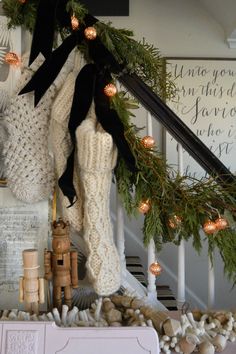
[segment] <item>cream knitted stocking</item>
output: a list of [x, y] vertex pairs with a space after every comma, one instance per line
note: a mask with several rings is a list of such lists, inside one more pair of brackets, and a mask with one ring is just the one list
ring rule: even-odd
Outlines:
[[113, 239], [112, 227], [109, 214], [109, 198], [112, 175], [112, 170], [115, 166], [117, 157], [117, 150], [110, 135], [103, 130], [96, 120], [94, 110], [90, 110], [88, 117], [77, 129], [76, 135], [78, 150], [78, 159], [81, 176], [81, 183], [84, 188], [84, 239], [88, 249], [88, 256], [86, 266], [95, 291], [100, 295], [105, 296], [115, 292], [120, 286], [120, 263], [118, 254]]
[[[16, 95], [12, 98], [9, 106], [4, 114], [4, 118], [9, 135], [4, 147], [4, 158], [5, 172], [9, 187], [15, 196], [22, 201], [32, 203], [48, 198], [52, 192], [54, 184], [54, 174], [51, 159], [49, 153], [48, 142], [49, 120], [52, 101], [57, 91], [61, 86], [68, 71], [66, 65], [56, 79], [42, 98], [36, 108], [34, 106], [34, 93], [32, 92], [21, 95]], [[39, 56], [29, 68], [24, 68], [23, 72], [18, 84], [17, 92], [23, 88], [43, 61]]]
[[[74, 87], [77, 73], [74, 71], [68, 75], [65, 82], [53, 103], [51, 115], [51, 133], [50, 131], [53, 152], [54, 156], [55, 170], [57, 181], [61, 176], [66, 168], [67, 159], [72, 149], [70, 135], [68, 129], [68, 124], [72, 102], [73, 101]], [[81, 231], [83, 219], [82, 214], [82, 197], [81, 195], [82, 191], [80, 187], [77, 159], [76, 158], [75, 164], [73, 180], [78, 200], [70, 208], [66, 208], [69, 204], [68, 198], [64, 196], [60, 188], [57, 188], [59, 196], [60, 207], [63, 218], [69, 221], [70, 225], [78, 231]]]

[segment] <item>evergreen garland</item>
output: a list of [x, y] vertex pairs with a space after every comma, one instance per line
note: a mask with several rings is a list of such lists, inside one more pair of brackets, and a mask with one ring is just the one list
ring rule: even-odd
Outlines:
[[[151, 209], [145, 216], [143, 229], [144, 239], [144, 243], [145, 247], [153, 237], [157, 251], [160, 251], [164, 243], [172, 242], [178, 246], [182, 239], [189, 240], [192, 236], [194, 249], [199, 253], [203, 245], [204, 240], [201, 236], [200, 232], [203, 224], [208, 220], [216, 220], [220, 215], [228, 221], [229, 227], [225, 229], [216, 231], [214, 234], [206, 235], [209, 243], [209, 254], [212, 260], [214, 248], [218, 248], [224, 263], [225, 273], [236, 283], [236, 263], [235, 259], [236, 245], [236, 239], [235, 224], [236, 212], [235, 201], [230, 194], [235, 194], [235, 185], [230, 185], [224, 190], [211, 178], [200, 181], [188, 176], [181, 176], [170, 168], [166, 163], [165, 159], [154, 149], [146, 149], [141, 142], [141, 138], [136, 135], [138, 130], [135, 125], [129, 123], [129, 115], [128, 107], [132, 107], [133, 101], [126, 98], [124, 100], [124, 93], [122, 92], [112, 98], [112, 105], [117, 111], [125, 126], [126, 134], [126, 138], [136, 158], [138, 170], [135, 174], [130, 173], [126, 168], [124, 162], [120, 160], [115, 172], [118, 190], [128, 215], [137, 215], [137, 209], [140, 201], [148, 199], [150, 201]], [[176, 223], [175, 227], [170, 227], [170, 220], [175, 221], [175, 216], [179, 216], [179, 223]]]
[[83, 4], [82, 4], [77, 1], [73, 0], [69, 0], [66, 5], [66, 10], [71, 16], [73, 15], [81, 22], [79, 23], [83, 23], [83, 19], [84, 17], [88, 12], [88, 11]]
[[[134, 116], [131, 110], [137, 107], [137, 102], [130, 98], [125, 92], [121, 91], [111, 99], [111, 107], [116, 110], [125, 127], [125, 136], [136, 160], [137, 172], [131, 173], [127, 168], [123, 160], [120, 157], [115, 172], [117, 187], [128, 215], [137, 215], [137, 210], [141, 201], [146, 200], [150, 201], [150, 209], [145, 216], [143, 229], [144, 239], [144, 245], [148, 245], [149, 241], [153, 238], [158, 252], [164, 243], [172, 242], [178, 246], [183, 238], [187, 240], [192, 237], [193, 246], [199, 253], [201, 249], [203, 240], [199, 232], [206, 219], [215, 220], [220, 214], [227, 219], [229, 226], [225, 229], [216, 231], [215, 233], [207, 236], [209, 254], [212, 260], [213, 251], [217, 247], [223, 260], [226, 274], [236, 283], [236, 261], [235, 257], [236, 247], [236, 214], [235, 199], [231, 196], [236, 194], [236, 185], [231, 185], [223, 189], [211, 178], [199, 181], [187, 176], [181, 176], [168, 166], [165, 160], [155, 148], [147, 149], [142, 143], [139, 133], [139, 129], [129, 119]], [[165, 71], [165, 63], [158, 50], [144, 41], [139, 43], [133, 39], [133, 32], [125, 29], [117, 29], [109, 24], [98, 22], [94, 25], [102, 42], [113, 55], [120, 64], [124, 65], [130, 73], [135, 72], [163, 99], [172, 98], [174, 94], [174, 85], [169, 75]], [[3, 0], [3, 8], [9, 19], [9, 27], [21, 25], [32, 31], [34, 27], [37, 5], [40, 0], [28, 0], [22, 4], [16, 0]], [[70, 15], [75, 15], [82, 24], [87, 10], [76, 0], [68, 0], [66, 8]], [[64, 36], [70, 33], [71, 28], [59, 28], [60, 33]], [[88, 54], [86, 40], [80, 48]]]
[[134, 72], [157, 94], [162, 98], [165, 91], [165, 97], [172, 98], [174, 95], [174, 85], [169, 73], [164, 73], [165, 65], [158, 49], [147, 43], [143, 38], [143, 42], [137, 42], [132, 38], [134, 35], [132, 31], [124, 29], [116, 30], [110, 23], [106, 24], [102, 22], [98, 22], [94, 27], [96, 28], [100, 38], [104, 44], [120, 64], [125, 64], [126, 69], [131, 73]]
[[8, 0], [6, 1], [2, 1], [2, 5], [5, 15], [9, 18], [9, 22], [8, 24], [9, 28], [13, 28], [17, 26], [22, 26], [29, 30], [31, 32], [33, 31], [35, 23], [36, 17], [36, 13], [39, 0], [33, 0], [27, 1], [24, 3], [19, 2], [21, 1], [13, 0]]

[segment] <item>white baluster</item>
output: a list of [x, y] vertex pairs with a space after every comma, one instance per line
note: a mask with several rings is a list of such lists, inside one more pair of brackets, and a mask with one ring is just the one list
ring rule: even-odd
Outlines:
[[[148, 269], [148, 285], [147, 290], [148, 288], [148, 293], [155, 296], [155, 298], [157, 298], [156, 285], [156, 278]], [[148, 268], [152, 263], [156, 262], [156, 258], [155, 245], [153, 240], [151, 239], [149, 244], [148, 247]]]
[[[148, 287], [147, 287], [149, 295], [150, 295], [155, 298], [157, 298], [156, 285], [156, 278], [148, 269]], [[151, 240], [148, 246], [148, 268], [152, 263], [156, 262], [156, 256], [155, 245], [153, 240]], [[150, 113], [148, 111], [147, 113], [147, 135], [152, 136], [153, 132], [152, 125], [152, 117]]]
[[182, 240], [178, 248], [178, 277], [177, 296], [177, 304], [179, 309], [181, 309], [185, 301], [185, 245], [184, 240]]
[[148, 112], [147, 113], [147, 135], [152, 136], [153, 134], [152, 118], [151, 114]]
[[214, 267], [211, 262], [210, 257], [208, 257], [208, 308], [211, 309], [214, 307], [215, 297], [215, 280]]
[[[185, 301], [185, 244], [184, 240], [182, 240], [178, 248], [178, 275], [177, 296], [177, 305], [179, 309], [181, 308]], [[178, 143], [178, 170], [180, 175], [183, 175], [184, 170], [183, 163], [183, 150], [182, 146]]]
[[[122, 204], [118, 193], [118, 190], [116, 190], [116, 244], [118, 252], [120, 258], [122, 274], [123, 278], [125, 275], [126, 268], [125, 247], [124, 224], [124, 217]], [[116, 86], [119, 92], [122, 88], [119, 82], [117, 80], [116, 82]]]
[[125, 246], [124, 227], [124, 219], [123, 210], [119, 195], [118, 196], [118, 191], [116, 191], [116, 242], [118, 253], [120, 257], [122, 271], [123, 275], [126, 268], [125, 250]]

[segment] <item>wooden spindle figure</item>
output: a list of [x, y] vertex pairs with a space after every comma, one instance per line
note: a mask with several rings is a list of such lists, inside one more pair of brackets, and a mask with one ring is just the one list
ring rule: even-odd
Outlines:
[[45, 279], [52, 280], [53, 286], [53, 306], [61, 310], [62, 304], [62, 291], [64, 291], [64, 302], [70, 309], [72, 304], [72, 288], [77, 288], [78, 286], [77, 251], [70, 251], [69, 225], [59, 218], [59, 220], [53, 222], [52, 227], [52, 251], [45, 250], [44, 256], [45, 272]]
[[19, 292], [19, 300], [21, 303], [24, 302], [25, 310], [28, 312], [38, 314], [39, 310], [39, 304], [45, 303], [44, 286], [44, 278], [39, 278], [39, 274], [38, 255], [38, 251], [35, 249], [28, 249], [23, 251], [22, 255], [23, 257], [23, 262], [24, 276], [20, 277]]

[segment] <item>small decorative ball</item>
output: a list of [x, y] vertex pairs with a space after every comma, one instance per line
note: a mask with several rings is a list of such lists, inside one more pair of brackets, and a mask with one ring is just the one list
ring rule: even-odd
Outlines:
[[228, 227], [228, 223], [226, 219], [222, 217], [219, 217], [219, 218], [215, 220], [216, 229], [218, 230], [222, 230]]
[[104, 92], [106, 96], [111, 97], [115, 96], [117, 92], [117, 89], [115, 85], [111, 83], [107, 84], [104, 88]]
[[203, 226], [203, 229], [206, 234], [211, 234], [215, 233], [217, 229], [216, 226], [215, 222], [214, 222], [210, 220], [209, 220], [205, 222]]
[[155, 141], [153, 137], [151, 136], [146, 136], [142, 138], [141, 141], [142, 145], [146, 148], [153, 148], [155, 144]]
[[16, 67], [21, 65], [21, 61], [20, 57], [15, 53], [13, 52], [9, 52], [5, 54], [4, 61], [8, 64]]
[[142, 201], [139, 205], [138, 209], [140, 213], [145, 214], [150, 210], [151, 205], [149, 200], [144, 200], [146, 201]]
[[174, 229], [180, 226], [182, 221], [182, 218], [180, 216], [176, 215], [175, 215], [169, 219], [168, 223], [171, 228]]
[[162, 267], [161, 266], [158, 262], [156, 262], [152, 263], [149, 267], [149, 271], [152, 272], [150, 273], [156, 276], [160, 275], [162, 271]]
[[19, 1], [19, 3], [23, 4], [27, 1], [25, 0], [17, 0]]
[[79, 26], [79, 21], [75, 15], [72, 15], [71, 18], [71, 26], [73, 31], [78, 30]]
[[92, 40], [96, 39], [97, 33], [96, 29], [93, 27], [87, 27], [84, 31], [85, 36], [88, 40]]

